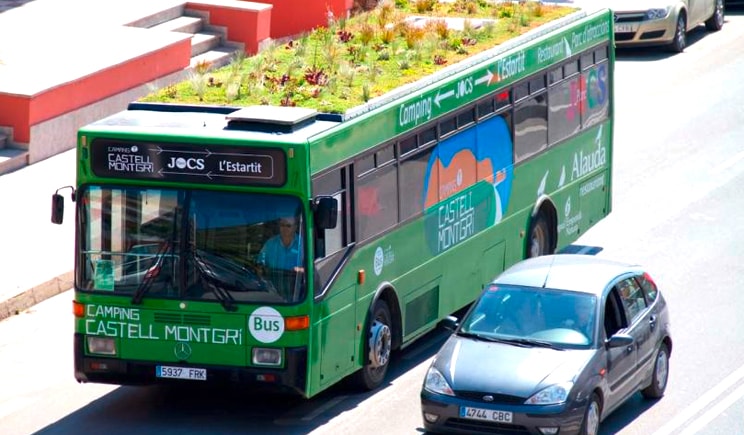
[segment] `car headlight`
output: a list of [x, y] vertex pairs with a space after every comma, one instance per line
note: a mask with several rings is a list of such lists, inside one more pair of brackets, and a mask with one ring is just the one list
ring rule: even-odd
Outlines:
[[650, 9], [646, 11], [646, 19], [651, 20], [661, 19], [667, 16], [668, 12], [668, 8], [653, 8], [655, 9]]
[[430, 367], [426, 375], [424, 386], [425, 389], [432, 392], [445, 395], [454, 396], [454, 393], [450, 386], [442, 374], [434, 367]]
[[573, 386], [573, 382], [567, 382], [563, 383], [552, 385], [543, 389], [532, 396], [524, 404], [539, 405], [548, 405], [564, 403], [567, 399], [570, 392]]

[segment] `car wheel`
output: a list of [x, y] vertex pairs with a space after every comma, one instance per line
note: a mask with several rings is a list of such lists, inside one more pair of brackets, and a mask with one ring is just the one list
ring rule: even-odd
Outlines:
[[716, 0], [715, 5], [715, 9], [713, 15], [707, 20], [705, 22], [706, 29], [710, 31], [717, 31], [722, 29], [724, 22], [724, 4], [723, 0]]
[[366, 350], [366, 360], [362, 369], [355, 374], [355, 383], [361, 388], [368, 390], [372, 390], [381, 385], [385, 378], [389, 364], [392, 347], [392, 342], [391, 315], [387, 304], [384, 300], [378, 299], [374, 305], [368, 328]]
[[548, 220], [545, 213], [539, 213], [537, 217], [534, 219], [530, 229], [528, 243], [527, 256], [528, 258], [537, 257], [542, 255], [551, 254], [552, 238]]
[[590, 401], [586, 409], [580, 432], [581, 435], [597, 435], [599, 431], [599, 427], [601, 412], [601, 407], [599, 399], [596, 393], [593, 393]]
[[673, 40], [670, 46], [671, 51], [679, 53], [683, 52], [686, 46], [686, 15], [681, 11], [678, 17]]
[[669, 370], [669, 355], [667, 346], [662, 344], [656, 356], [651, 383], [649, 386], [642, 390], [642, 395], [648, 399], [657, 399], [663, 396], [667, 385]]

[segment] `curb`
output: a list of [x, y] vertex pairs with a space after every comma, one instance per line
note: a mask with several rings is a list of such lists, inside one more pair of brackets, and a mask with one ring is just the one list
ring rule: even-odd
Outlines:
[[41, 302], [65, 291], [70, 289], [73, 285], [73, 271], [70, 271], [54, 278], [44, 283], [40, 284], [13, 297], [6, 301], [0, 302], [0, 321], [12, 316], [19, 314], [23, 311]]

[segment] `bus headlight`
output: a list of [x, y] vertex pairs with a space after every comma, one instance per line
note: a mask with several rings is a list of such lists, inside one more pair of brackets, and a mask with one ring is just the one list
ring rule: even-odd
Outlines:
[[252, 360], [253, 364], [257, 365], [272, 366], [280, 366], [282, 363], [282, 349], [262, 348], [253, 348], [252, 353]]
[[109, 355], [116, 355], [116, 346], [115, 339], [111, 338], [107, 338], [94, 336], [87, 336], [87, 340], [88, 348], [89, 352], [98, 354]]

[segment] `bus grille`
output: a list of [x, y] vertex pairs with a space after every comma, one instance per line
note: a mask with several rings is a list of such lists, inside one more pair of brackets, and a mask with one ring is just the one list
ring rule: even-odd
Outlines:
[[[496, 394], [484, 392], [468, 391], [455, 391], [456, 396], [469, 400], [486, 403], [503, 404], [522, 404], [525, 402], [526, 398], [502, 394]], [[487, 395], [491, 397], [491, 400], [487, 401], [482, 398]]]
[[189, 314], [165, 313], [154, 313], [154, 321], [157, 323], [186, 325], [209, 326], [211, 325], [211, 320], [210, 316]]

